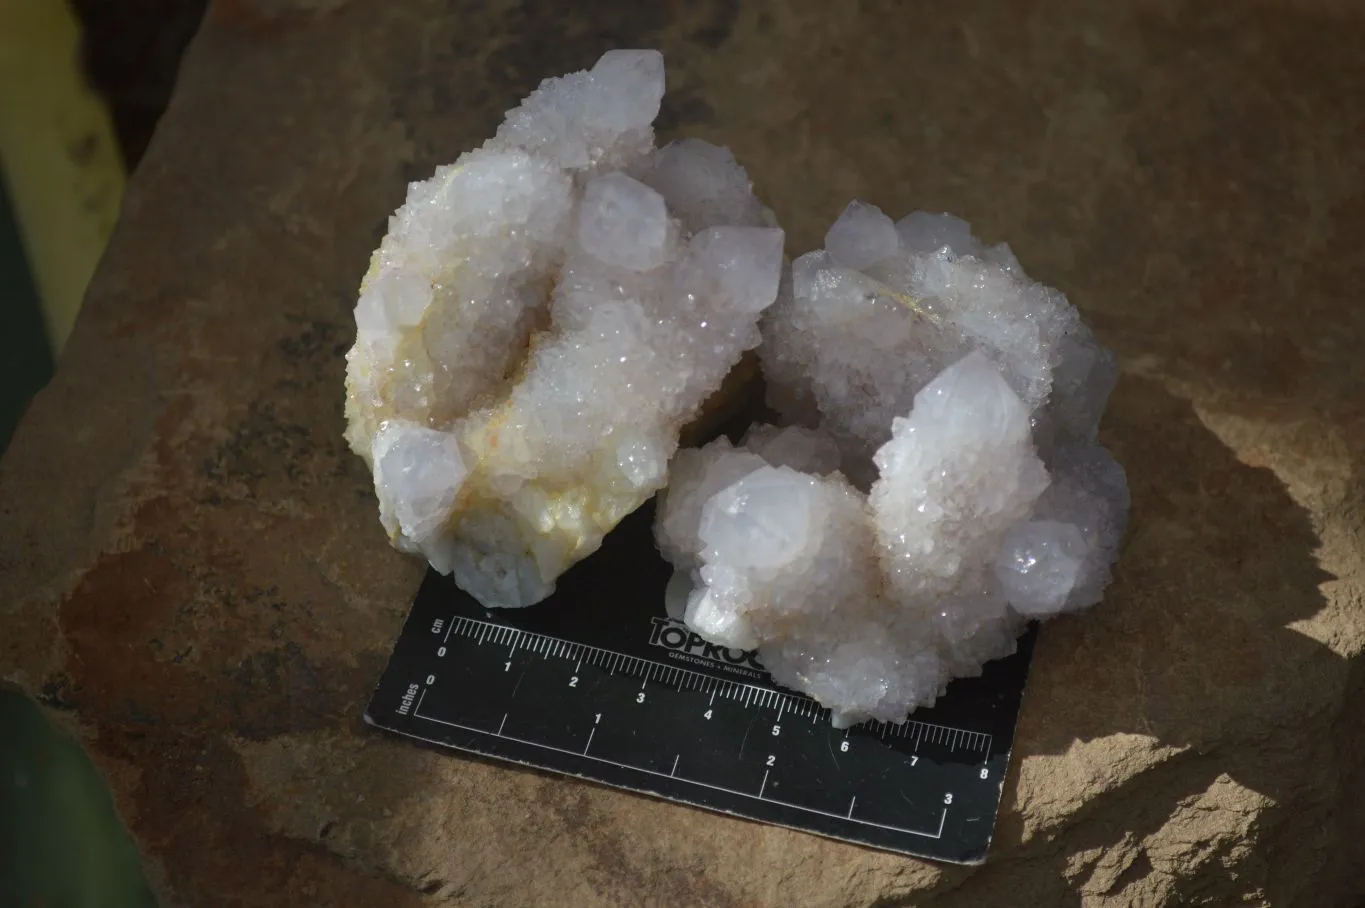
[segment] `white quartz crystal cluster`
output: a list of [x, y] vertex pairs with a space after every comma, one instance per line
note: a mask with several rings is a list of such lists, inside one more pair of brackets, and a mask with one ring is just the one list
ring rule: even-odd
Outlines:
[[[652, 129], [664, 90], [663, 59], [654, 51], [616, 51], [589, 70], [547, 80], [508, 116], [494, 138], [411, 188], [371, 263], [356, 304], [357, 340], [347, 359], [347, 440], [372, 468], [382, 522], [397, 548], [423, 557], [487, 606], [524, 606], [546, 598], [563, 572], [596, 549], [618, 522], [660, 490], [655, 541], [677, 570], [667, 592], [668, 610], [713, 644], [754, 650], [778, 682], [807, 692], [831, 709], [835, 724], [899, 720], [938, 697], [947, 683], [1009, 652], [1027, 621], [1093, 605], [1109, 581], [1129, 508], [1124, 471], [1097, 441], [1097, 427], [1118, 370], [1063, 295], [1028, 278], [1007, 246], [986, 247], [956, 217], [916, 213], [896, 222], [873, 206], [854, 201], [827, 233], [824, 248], [784, 264], [783, 236], [728, 150], [690, 139], [656, 149]], [[743, 440], [678, 451], [680, 434], [714, 398], [746, 352], [757, 349], [776, 423], [753, 426]]]
[[669, 591], [669, 610], [712, 643], [754, 650], [777, 681], [808, 693], [830, 708], [836, 725], [868, 720], [901, 721], [914, 709], [932, 704], [952, 678], [979, 673], [985, 662], [1009, 654], [1027, 621], [1096, 604], [1110, 576], [1126, 520], [1128, 496], [1124, 471], [1096, 439], [1098, 422], [1117, 375], [1116, 360], [1097, 343], [1063, 294], [1028, 279], [1007, 246], [984, 247], [960, 219], [916, 212], [897, 223], [873, 206], [854, 202], [830, 229], [823, 249], [796, 259], [779, 300], [765, 315], [760, 353], [770, 401], [788, 427], [755, 426], [737, 447], [724, 440], [678, 454], [656, 520], [656, 542], [677, 570]]
[[356, 305], [357, 339], [347, 358], [347, 441], [371, 465], [383, 524], [399, 549], [424, 556], [487, 606], [523, 606], [545, 599], [564, 570], [599, 547], [605, 533], [663, 486], [680, 434], [743, 356], [760, 343], [759, 318], [777, 297], [783, 266], [783, 235], [751, 192], [749, 178], [727, 150], [694, 139], [656, 149], [652, 127], [664, 90], [664, 61], [655, 51], [612, 51], [590, 70], [547, 80], [507, 117], [494, 138], [411, 187], [371, 262]]

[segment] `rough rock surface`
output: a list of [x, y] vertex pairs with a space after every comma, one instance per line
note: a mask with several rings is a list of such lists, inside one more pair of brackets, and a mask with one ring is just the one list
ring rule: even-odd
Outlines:
[[[1183, 0], [1103, 4], [1056, 0], [1034, 4], [604, 3], [574, 14], [506, 3], [217, 2], [185, 65], [177, 96], [131, 188], [126, 213], [53, 384], [34, 404], [0, 470], [0, 676], [32, 692], [92, 749], [169, 905], [610, 906], [1352, 905], [1365, 859], [1365, 485], [1365, 327], [1359, 301], [1365, 232], [1365, 12], [1343, 0], [1214, 5]], [[423, 568], [386, 545], [364, 466], [345, 449], [338, 396], [357, 280], [407, 182], [481, 139], [542, 75], [585, 66], [609, 46], [660, 47], [671, 63], [662, 139], [682, 132], [732, 146], [798, 248], [813, 248], [846, 201], [961, 213], [989, 240], [1008, 239], [1033, 276], [1068, 293], [1123, 365], [1101, 437], [1128, 467], [1134, 502], [1130, 535], [1104, 608], [1050, 625], [1041, 638], [992, 859], [979, 869], [937, 866], [477, 761], [452, 759], [367, 732], [358, 718]]]

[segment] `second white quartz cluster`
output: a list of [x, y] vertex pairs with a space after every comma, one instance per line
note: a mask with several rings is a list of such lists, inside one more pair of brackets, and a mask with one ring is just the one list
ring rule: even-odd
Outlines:
[[1107, 583], [1124, 528], [1129, 500], [1123, 470], [1096, 440], [1098, 422], [1118, 369], [1061, 294], [1028, 279], [1007, 247], [985, 248], [956, 217], [914, 214], [896, 223], [874, 207], [854, 202], [830, 230], [824, 248], [795, 260], [788, 289], [764, 318], [761, 355], [770, 401], [788, 427], [756, 426], [737, 447], [725, 439], [678, 455], [658, 513], [655, 539], [678, 572], [670, 589], [670, 611], [711, 642], [756, 651], [775, 680], [816, 697], [841, 727], [866, 719], [896, 721], [933, 702], [952, 678], [979, 673], [985, 662], [1011, 653], [1026, 622], [1095, 604]]

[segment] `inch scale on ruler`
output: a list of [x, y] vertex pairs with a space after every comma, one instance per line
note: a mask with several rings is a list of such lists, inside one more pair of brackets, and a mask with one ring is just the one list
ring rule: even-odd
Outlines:
[[710, 809], [921, 857], [965, 863], [984, 861], [992, 835], [1032, 643], [1027, 635], [1016, 656], [990, 664], [981, 678], [957, 681], [933, 709], [919, 710], [904, 724], [866, 723], [842, 731], [829, 725], [829, 712], [808, 697], [776, 687], [752, 655], [713, 646], [663, 614], [662, 595], [670, 570], [653, 551], [648, 508], [625, 521], [597, 553], [563, 578], [555, 595], [541, 605], [517, 610], [485, 610], [444, 577], [427, 575], [365, 718], [372, 724], [406, 736]]

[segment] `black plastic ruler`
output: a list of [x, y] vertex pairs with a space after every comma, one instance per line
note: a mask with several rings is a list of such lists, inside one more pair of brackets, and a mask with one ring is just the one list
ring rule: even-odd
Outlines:
[[964, 863], [983, 862], [991, 841], [1033, 643], [1033, 631], [1021, 640], [1017, 655], [990, 664], [980, 678], [955, 681], [934, 708], [917, 711], [904, 724], [867, 723], [844, 731], [831, 728], [828, 712], [808, 697], [777, 687], [751, 654], [711, 646], [664, 613], [663, 592], [670, 570], [654, 549], [650, 530], [651, 506], [633, 514], [608, 537], [602, 549], [563, 577], [553, 598], [527, 609], [487, 610], [434, 571], [425, 579], [365, 717], [368, 723], [409, 737], [739, 816], [925, 858]]

